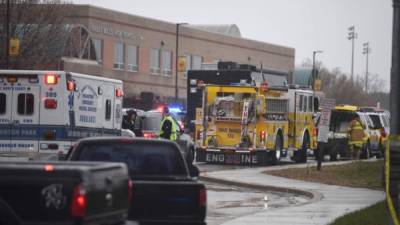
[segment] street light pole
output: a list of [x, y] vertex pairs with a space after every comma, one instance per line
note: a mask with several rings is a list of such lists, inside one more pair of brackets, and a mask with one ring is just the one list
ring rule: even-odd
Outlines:
[[363, 44], [363, 54], [367, 55], [366, 56], [366, 67], [365, 84], [365, 92], [368, 93], [368, 65], [369, 54], [371, 51], [371, 49], [369, 47], [369, 42], [367, 42]]
[[354, 25], [348, 28], [348, 30], [349, 34], [348, 32], [348, 39], [351, 40], [352, 40], [352, 50], [351, 67], [351, 84], [353, 84], [354, 65], [354, 39], [356, 39], [358, 35], [359, 34], [355, 33], [355, 29]]
[[9, 45], [10, 35], [9, 31], [10, 21], [10, 0], [7, 0], [6, 5], [6, 46], [5, 51], [6, 65], [6, 69], [9, 69]]
[[178, 69], [179, 51], [179, 28], [181, 25], [185, 25], [188, 23], [177, 23], [176, 26], [176, 43], [175, 60], [175, 103], [179, 102], [178, 101], [178, 90], [179, 92], [178, 83]]

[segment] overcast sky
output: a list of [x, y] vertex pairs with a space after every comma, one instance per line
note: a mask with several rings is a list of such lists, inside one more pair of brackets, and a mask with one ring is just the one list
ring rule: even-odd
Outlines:
[[362, 53], [363, 43], [368, 41], [372, 50], [370, 55], [369, 68], [370, 73], [377, 74], [385, 80], [387, 90], [389, 86], [391, 59], [392, 21], [392, 0], [196, 0], [87, 0], [73, 0], [74, 3], [94, 5], [142, 16], [158, 19], [175, 23], [186, 22], [192, 24], [234, 24], [238, 25], [243, 37], [270, 43], [292, 47], [296, 49], [296, 65], [300, 65], [307, 58], [311, 59], [313, 50], [323, 50], [322, 54], [317, 54], [317, 59], [330, 69], [337, 67], [350, 75], [351, 59], [351, 41], [347, 40], [348, 27], [354, 25], [358, 36], [355, 43], [355, 63], [354, 68], [355, 74], [365, 76], [366, 58]]

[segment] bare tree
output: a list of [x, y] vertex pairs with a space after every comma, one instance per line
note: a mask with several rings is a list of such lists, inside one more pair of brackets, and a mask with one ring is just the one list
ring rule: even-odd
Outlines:
[[[69, 4], [60, 0], [10, 0], [10, 12], [9, 25], [10, 37], [18, 38], [20, 42], [20, 48], [19, 55], [15, 57], [10, 57], [10, 68], [17, 69], [52, 69], [57, 68], [60, 59], [65, 53], [65, 47], [69, 34], [69, 27], [63, 23], [68, 13]], [[5, 50], [6, 46], [6, 34], [5, 30], [6, 24], [1, 24], [0, 43], [5, 43], [0, 45], [0, 68], [5, 68], [6, 60]], [[6, 0], [1, 0], [0, 21], [6, 22]]]
[[[353, 83], [351, 81], [348, 75], [340, 70], [340, 68], [335, 68], [330, 70], [323, 66], [321, 62], [316, 62], [316, 68], [319, 72], [318, 74], [322, 81], [322, 89], [327, 97], [336, 99], [337, 104], [352, 104], [360, 106], [376, 106], [378, 101], [384, 109], [389, 107], [389, 98], [388, 93], [384, 93], [384, 88], [385, 84], [384, 80], [379, 78], [378, 74], [374, 74], [369, 77], [369, 86], [368, 91], [365, 91], [365, 80], [364, 76], [357, 76]], [[303, 61], [302, 66], [311, 68], [312, 64], [311, 60], [307, 60]]]

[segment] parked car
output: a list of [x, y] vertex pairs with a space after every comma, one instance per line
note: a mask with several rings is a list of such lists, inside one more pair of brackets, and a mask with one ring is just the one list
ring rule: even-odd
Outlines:
[[358, 107], [349, 105], [340, 105], [335, 107], [331, 114], [330, 127], [328, 142], [327, 146], [324, 149], [324, 154], [330, 155], [331, 160], [336, 160], [338, 156], [343, 157], [349, 157], [350, 152], [348, 145], [348, 133], [349, 125], [352, 119], [356, 117], [360, 118], [364, 128], [365, 135], [363, 141], [363, 145], [360, 157], [363, 158], [370, 158], [371, 148], [377, 148], [379, 145], [379, 139], [375, 138], [379, 135], [379, 130], [375, 129], [373, 123], [368, 115], [364, 112], [360, 112]]
[[374, 137], [377, 139], [376, 144], [377, 146], [372, 147], [371, 149], [372, 153], [370, 154], [375, 155], [379, 158], [380, 157], [384, 154], [384, 151], [387, 143], [387, 139], [390, 132], [390, 127], [388, 114], [383, 110], [372, 108], [372, 110], [369, 108], [364, 108], [360, 109], [363, 110], [370, 118], [373, 123], [373, 128], [371, 129], [377, 130], [377, 137]]
[[182, 155], [178, 146], [175, 142], [159, 139], [131, 138], [121, 138], [112, 137], [108, 138], [90, 138], [80, 140], [72, 150], [68, 156], [68, 160], [73, 161], [92, 161], [115, 162], [123, 162], [127, 164], [130, 177], [133, 182], [133, 193], [129, 215], [130, 220], [138, 221], [141, 224], [155, 224], [159, 223], [176, 224], [205, 224], [206, 206], [206, 191], [205, 186], [196, 179], [199, 173], [198, 168], [190, 164], [189, 167]]
[[110, 163], [56, 162], [2, 162], [0, 166], [0, 225], [34, 225], [45, 224], [58, 225], [111, 224], [121, 224], [126, 220], [129, 206], [130, 184], [127, 167], [122, 163]]
[[[157, 138], [159, 133], [161, 122], [163, 118], [162, 113], [157, 110], [150, 110], [141, 114], [143, 121], [143, 133], [145, 138]], [[190, 164], [194, 161], [195, 155], [194, 147], [194, 143], [192, 139], [188, 134], [184, 133], [184, 127], [178, 122], [173, 113], [171, 113], [172, 118], [173, 118], [177, 128], [178, 128], [177, 133], [177, 143], [180, 147], [182, 153], [189, 164]]]

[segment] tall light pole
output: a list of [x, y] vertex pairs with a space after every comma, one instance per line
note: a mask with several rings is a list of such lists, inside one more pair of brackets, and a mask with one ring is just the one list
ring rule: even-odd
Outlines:
[[367, 43], [363, 43], [363, 54], [367, 55], [366, 56], [366, 66], [365, 83], [365, 92], [368, 93], [368, 65], [369, 53], [371, 52], [371, 48], [369, 46], [369, 42], [365, 42]]
[[10, 34], [10, 27], [9, 29], [10, 23], [10, 0], [7, 0], [6, 5], [6, 27], [5, 25], [6, 33], [6, 46], [5, 50], [6, 62], [6, 69], [9, 69], [9, 52]]
[[186, 25], [189, 23], [177, 23], [176, 26], [176, 43], [175, 60], [175, 103], [179, 102], [178, 101], [178, 93], [179, 89], [178, 86], [178, 69], [179, 51], [179, 27], [182, 25]]
[[311, 86], [312, 84], [312, 90], [314, 90], [314, 85], [317, 74], [316, 73], [315, 64], [315, 60], [316, 54], [324, 52], [321, 50], [316, 50], [318, 51], [313, 51], [313, 58], [312, 73]]
[[390, 155], [388, 158], [386, 154], [385, 160], [387, 165], [385, 171], [386, 196], [389, 209], [395, 209], [390, 211], [393, 219], [391, 224], [396, 224], [399, 211], [399, 192], [400, 170], [399, 159], [400, 161], [400, 139], [398, 138], [400, 134], [400, 104], [399, 100], [400, 94], [400, 90], [399, 86], [400, 82], [400, 0], [393, 0], [393, 15], [392, 50], [391, 75], [390, 82], [390, 114], [391, 115], [390, 121], [389, 152], [385, 152]]
[[351, 67], [351, 83], [353, 84], [354, 67], [354, 39], [355, 39], [359, 36], [357, 35], [359, 34], [355, 33], [355, 29], [354, 25], [348, 28], [348, 39], [352, 41], [352, 50]]

